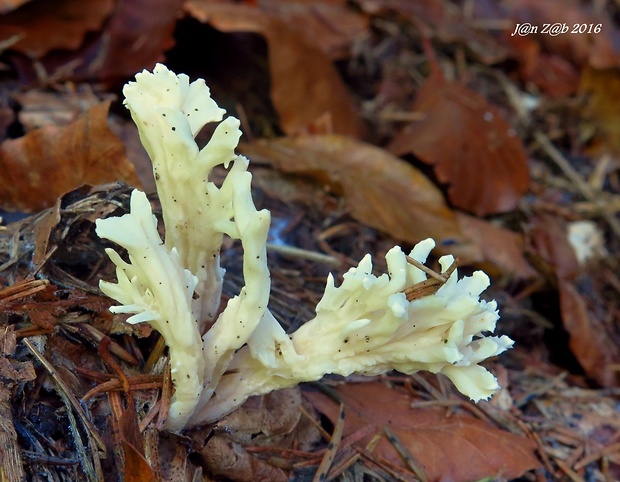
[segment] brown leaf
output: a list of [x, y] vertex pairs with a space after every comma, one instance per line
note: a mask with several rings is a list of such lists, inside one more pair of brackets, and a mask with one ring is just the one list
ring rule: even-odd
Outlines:
[[133, 167], [124, 154], [124, 146], [109, 129], [107, 123], [108, 101], [94, 107], [69, 126], [61, 128], [49, 126], [34, 130], [19, 139], [5, 141], [0, 146], [0, 172], [4, 172], [0, 184], [0, 208], [7, 210], [33, 211], [52, 205], [59, 196], [70, 190], [87, 183], [96, 184], [119, 180], [138, 186], [139, 184]]
[[119, 431], [120, 441], [123, 448], [125, 460], [124, 469], [124, 473], [122, 479], [127, 482], [155, 482], [156, 478], [150, 465], [144, 456], [144, 452], [141, 447], [142, 439], [139, 428], [137, 414], [133, 397], [127, 397], [127, 402], [119, 421]]
[[[162, 61], [163, 53], [174, 45], [173, 34], [182, 0], [133, 0], [96, 2], [97, 8], [79, 0], [64, 0], [60, 3], [67, 6], [67, 18], [60, 21], [71, 22], [73, 3], [89, 11], [98, 12], [105, 5], [111, 5], [104, 18], [105, 22], [94, 23], [94, 18], [89, 24], [90, 36], [78, 35], [80, 24], [74, 26], [76, 31], [71, 38], [71, 47], [57, 48], [47, 48], [46, 38], [54, 31], [53, 39], [57, 36], [55, 30], [63, 28], [50, 22], [55, 16], [46, 13], [45, 8], [55, 8], [59, 2], [50, 3], [45, 0], [34, 0], [33, 4], [47, 6], [43, 8], [37, 8], [24, 19], [20, 19], [19, 28], [37, 28], [36, 40], [44, 42], [38, 48], [36, 57], [39, 61], [35, 63], [31, 60], [32, 55], [22, 56], [11, 56], [11, 61], [18, 72], [23, 82], [31, 82], [38, 79], [44, 80], [53, 79], [96, 79], [114, 80], [130, 76], [144, 68], [151, 68], [157, 61]], [[65, 40], [65, 35], [58, 38], [55, 43]], [[146, 11], [158, 13], [155, 15], [145, 15]], [[81, 14], [78, 10], [75, 15]]]
[[16, 92], [11, 96], [19, 103], [18, 120], [25, 132], [48, 125], [65, 126], [75, 121], [88, 110], [101, 102], [100, 98], [90, 89], [76, 92], [72, 87], [63, 92], [53, 91], [28, 90], [24, 92]]
[[563, 325], [570, 337], [569, 347], [587, 375], [591, 377], [604, 387], [614, 387], [620, 385], [620, 379], [617, 368], [620, 364], [620, 348], [618, 336], [614, 336], [615, 328], [607, 321], [612, 307], [602, 299], [597, 291], [592, 289], [592, 281], [584, 277], [582, 283], [576, 284], [566, 281], [560, 281], [560, 306]]
[[568, 240], [566, 228], [561, 221], [551, 215], [539, 216], [531, 219], [532, 226], [529, 236], [530, 249], [542, 271], [556, 278], [560, 300], [560, 312], [563, 326], [569, 335], [569, 348], [587, 375], [603, 386], [618, 386], [620, 381], [616, 367], [620, 364], [620, 337], [615, 326], [618, 316], [618, 300], [616, 288], [607, 285], [610, 274], [604, 274], [609, 268], [595, 265], [591, 268], [582, 266], [578, 263], [575, 253]]
[[31, 58], [39, 59], [49, 52], [56, 49], [71, 50], [77, 49], [82, 43], [86, 34], [100, 29], [106, 19], [112, 12], [115, 6], [115, 0], [104, 0], [93, 2], [85, 2], [81, 0], [59, 0], [52, 2], [44, 0], [35, 0], [6, 15], [0, 17], [1, 41], [17, 35], [21, 38], [9, 49], [22, 53]]
[[261, 10], [278, 18], [288, 25], [295, 25], [295, 30], [301, 34], [308, 44], [315, 46], [333, 60], [348, 58], [351, 54], [351, 47], [354, 42], [366, 34], [369, 24], [369, 18], [362, 15], [343, 0], [298, 0], [294, 1], [286, 0], [262, 0], [258, 6]]
[[120, 78], [131, 76], [143, 68], [152, 68], [155, 62], [163, 60], [164, 52], [171, 49], [174, 44], [173, 35], [183, 0], [126, 0], [119, 2], [119, 7], [107, 25], [106, 29], [95, 44], [85, 52], [90, 61], [87, 69], [83, 68], [76, 72], [83, 76], [111, 79]]
[[247, 452], [241, 444], [233, 441], [225, 433], [212, 436], [205, 446], [199, 453], [211, 472], [217, 476], [222, 476], [240, 482], [285, 482], [289, 479], [282, 469], [271, 465], [266, 461], [260, 459]]
[[[379, 383], [369, 383], [340, 385], [336, 389], [340, 398], [345, 405], [345, 437], [371, 424], [381, 428], [387, 426], [407, 449], [429, 480], [471, 481], [489, 477], [512, 479], [541, 465], [535, 456], [535, 445], [531, 440], [502, 430], [458, 411], [447, 416], [445, 408], [439, 406], [426, 408], [410, 408], [413, 399], [406, 393]], [[303, 392], [315, 408], [326, 415], [334, 422], [338, 412], [338, 405], [324, 394], [315, 392]], [[402, 467], [406, 467], [393, 446], [384, 437], [372, 453]]]
[[472, 255], [451, 211], [446, 205], [440, 191], [421, 173], [411, 165], [380, 148], [342, 136], [326, 136], [301, 136], [293, 138], [283, 138], [271, 141], [265, 140], [243, 146], [241, 150], [255, 161], [262, 160], [285, 172], [303, 174], [314, 177], [342, 192], [352, 216], [364, 223], [388, 233], [399, 240], [414, 243], [431, 236], [440, 244], [450, 244], [449, 250], [456, 251], [461, 248], [466, 259]]
[[142, 454], [131, 444], [122, 439], [122, 445], [125, 458], [125, 469], [123, 479], [126, 482], [154, 482], [156, 479], [152, 469]]
[[547, 274], [552, 273], [561, 281], [573, 281], [579, 272], [579, 266], [576, 255], [568, 240], [566, 226], [556, 217], [549, 215], [538, 215], [530, 217], [530, 228], [528, 234], [528, 247], [533, 255], [536, 257], [535, 261], [542, 272]]
[[389, 150], [397, 155], [412, 153], [422, 161], [432, 165], [439, 181], [450, 185], [448, 192], [450, 200], [455, 206], [474, 213], [480, 216], [515, 209], [529, 185], [529, 170], [523, 145], [497, 108], [459, 82], [446, 80], [437, 72], [430, 76], [417, 94], [412, 110], [424, 114], [425, 119], [407, 125], [391, 142]]
[[[524, 239], [520, 234], [501, 227], [490, 222], [461, 213], [457, 213], [458, 223], [464, 235], [474, 243], [480, 250], [485, 261], [492, 264], [495, 268], [500, 270], [501, 274], [523, 280], [538, 277], [538, 273], [532, 267], [524, 256]], [[484, 269], [489, 273], [489, 269]]]
[[305, 42], [301, 35], [280, 20], [255, 8], [243, 5], [214, 4], [204, 0], [190, 0], [183, 6], [190, 15], [201, 22], [209, 24], [220, 31], [229, 32], [253, 32], [264, 36], [268, 44], [272, 102], [280, 118], [280, 124], [283, 131], [289, 134], [305, 132], [315, 123], [328, 115], [331, 120], [332, 132], [361, 138], [365, 129], [346, 87], [328, 58], [317, 48]]
[[588, 101], [586, 111], [588, 116], [594, 123], [596, 127], [596, 133], [603, 144], [604, 148], [616, 156], [620, 156], [620, 121], [620, 74], [618, 69], [599, 70], [587, 68], [582, 72], [580, 91], [587, 95]]

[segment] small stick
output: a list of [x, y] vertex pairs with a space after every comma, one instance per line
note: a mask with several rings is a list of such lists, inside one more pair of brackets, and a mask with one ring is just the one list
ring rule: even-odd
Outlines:
[[548, 155], [564, 173], [575, 185], [581, 194], [587, 199], [595, 203], [602, 211], [602, 215], [616, 235], [620, 238], [620, 224], [613, 213], [609, 213], [605, 208], [605, 202], [598, 198], [590, 187], [573, 168], [570, 163], [542, 132], [538, 131], [535, 134], [535, 138]]
[[28, 339], [22, 340], [30, 352], [31, 352], [50, 374], [58, 386], [66, 395], [74, 408], [80, 417], [83, 423], [91, 434], [97, 445], [104, 455], [105, 457], [106, 449], [105, 444], [98, 433], [96, 429], [89, 419], [87, 415], [84, 411], [77, 398], [71, 393], [69, 388], [56, 370]]

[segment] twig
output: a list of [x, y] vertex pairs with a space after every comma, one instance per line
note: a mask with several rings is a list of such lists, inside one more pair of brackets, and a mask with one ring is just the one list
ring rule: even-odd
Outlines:
[[542, 132], [538, 131], [534, 135], [536, 140], [549, 156], [570, 180], [574, 183], [576, 187], [583, 196], [590, 201], [596, 204], [601, 210], [602, 215], [616, 235], [620, 238], [620, 224], [613, 214], [608, 212], [603, 201], [597, 197], [595, 193], [591, 188], [572, 167], [570, 163]]
[[620, 443], [615, 443], [604, 448], [590, 455], [585, 457], [576, 463], [573, 467], [574, 470], [579, 470], [601, 458], [606, 457], [612, 454], [620, 452]]
[[26, 279], [26, 280], [21, 281], [0, 290], [0, 301], [5, 303], [11, 301], [22, 298], [43, 290], [49, 285], [49, 281], [47, 279], [35, 280], [30, 280]]
[[344, 421], [345, 417], [344, 404], [341, 402], [340, 407], [339, 415], [335, 424], [333, 433], [326, 452], [313, 478], [313, 482], [319, 482], [327, 479], [327, 475], [336, 455], [342, 436], [344, 428]]
[[56, 370], [28, 339], [22, 340], [30, 352], [31, 352], [50, 374], [58, 386], [60, 391], [64, 392], [90, 434], [105, 457], [106, 451], [106, 446], [95, 428], [84, 411], [77, 398], [71, 392], [69, 388]]
[[[57, 386], [59, 395], [67, 408], [67, 415], [69, 419], [69, 423], [73, 436], [76, 449], [80, 456], [79, 460], [89, 480], [95, 482], [103, 479], [103, 473], [100, 460], [100, 455], [95, 446], [95, 442], [105, 457], [106, 449], [105, 445], [84, 411], [76, 397], [71, 392], [69, 388], [52, 365], [48, 361], [34, 346], [28, 339], [23, 339], [24, 343], [30, 351], [51, 375]], [[77, 429], [77, 424], [71, 406], [75, 410], [86, 430], [86, 434], [88, 442], [88, 452], [83, 444], [82, 439]]]
[[416, 462], [413, 456], [410, 452], [400, 441], [392, 431], [386, 426], [384, 426], [384, 431], [388, 439], [400, 455], [405, 461], [409, 467], [422, 482], [428, 481], [428, 478], [422, 467]]
[[341, 264], [340, 260], [332, 256], [296, 247], [290, 246], [267, 243], [267, 248], [270, 252], [274, 252], [278, 254], [292, 258], [299, 258], [318, 263], [321, 263], [334, 266], [340, 266]]

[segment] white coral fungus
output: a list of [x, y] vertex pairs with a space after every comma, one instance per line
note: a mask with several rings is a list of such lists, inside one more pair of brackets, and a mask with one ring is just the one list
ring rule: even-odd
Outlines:
[[[270, 282], [266, 259], [266, 241], [270, 218], [268, 210], [257, 211], [252, 200], [247, 159], [234, 153], [240, 134], [238, 120], [230, 117], [222, 121], [224, 111], [216, 105], [202, 79], [190, 84], [186, 75], [176, 75], [159, 63], [152, 73], [144, 71], [125, 87], [126, 103], [139, 130], [142, 141], [151, 158], [163, 212], [165, 243], [160, 239], [149, 202], [141, 191], [132, 193], [130, 214], [97, 221], [97, 233], [127, 249], [130, 258], [128, 263], [113, 249], [106, 250], [117, 267], [117, 284], [101, 281], [101, 289], [123, 305], [111, 309], [118, 313], [132, 313], [129, 323], [148, 322], [162, 334], [169, 348], [175, 389], [167, 426], [171, 431], [215, 421], [241, 405], [247, 398], [306, 381], [316, 381], [329, 372], [345, 376], [355, 373], [375, 375], [394, 370], [410, 374], [422, 369], [447, 375], [461, 392], [474, 400], [489, 398], [499, 387], [495, 378], [478, 363], [508, 349], [513, 343], [507, 336], [491, 337], [484, 334], [494, 331], [498, 316], [495, 302], [480, 301], [479, 295], [490, 283], [483, 271], [458, 281], [455, 271], [435, 293], [409, 301], [403, 290], [427, 279], [425, 273], [408, 262], [400, 247], [394, 247], [386, 256], [389, 274], [373, 275], [370, 254], [347, 272], [338, 288], [330, 275], [323, 297], [316, 308], [316, 317], [288, 336], [268, 309]], [[219, 262], [223, 235], [242, 241], [245, 285], [214, 321], [224, 274]], [[219, 122], [209, 143], [200, 150], [193, 138], [208, 122]], [[423, 263], [435, 243], [430, 239], [417, 244], [409, 256]], [[229, 169], [226, 178], [220, 188], [208, 179], [213, 168], [219, 164]], [[454, 260], [448, 255], [440, 260], [444, 272]]]

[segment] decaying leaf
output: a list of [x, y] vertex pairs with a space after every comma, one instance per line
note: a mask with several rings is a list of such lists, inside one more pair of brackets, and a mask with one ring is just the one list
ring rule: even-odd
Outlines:
[[0, 147], [0, 208], [7, 210], [33, 211], [47, 207], [54, 203], [59, 196], [70, 190], [85, 184], [97, 184], [120, 180], [136, 186], [140, 185], [133, 166], [126, 158], [123, 144], [109, 129], [107, 123], [108, 101], [94, 107], [69, 126], [61, 128], [49, 126], [34, 130], [19, 139], [5, 141]]
[[[173, 34], [181, 7], [182, 0], [124, 0], [119, 3], [114, 15], [106, 26], [106, 29], [95, 44], [88, 46], [82, 56], [88, 59], [87, 65], [76, 72], [80, 76], [114, 79], [132, 76], [143, 68], [151, 68], [155, 62], [163, 60], [163, 53], [174, 46]], [[150, 15], [146, 12], [157, 12]]]
[[594, 123], [597, 136], [603, 144], [603, 148], [616, 156], [620, 156], [620, 137], [618, 133], [620, 129], [620, 72], [616, 69], [598, 70], [590, 68], [585, 68], [582, 74], [580, 86], [580, 91], [587, 96], [587, 105], [586, 114]]
[[[371, 382], [359, 384], [347, 384], [336, 387], [339, 397], [345, 405], [346, 417], [344, 432], [345, 437], [371, 424], [379, 428], [388, 427], [416, 461], [427, 480], [448, 480], [456, 482], [478, 480], [488, 477], [498, 477], [502, 479], [513, 479], [540, 465], [535, 455], [535, 444], [527, 438], [504, 431], [461, 412], [456, 412], [448, 416], [445, 407], [411, 408], [411, 403], [415, 401], [406, 393], [395, 388], [390, 388], [382, 383]], [[303, 392], [316, 409], [323, 413], [334, 423], [339, 409], [338, 405], [326, 395], [316, 392]], [[396, 465], [406, 467], [393, 445], [383, 438], [372, 453]]]
[[310, 1], [298, 0], [294, 1], [286, 0], [264, 0], [259, 3], [258, 7], [265, 12], [273, 15], [289, 25], [295, 25], [295, 30], [302, 34], [307, 43], [314, 45], [330, 58], [335, 60], [350, 57], [352, 44], [361, 37], [366, 34], [369, 24], [368, 18], [350, 6], [346, 0], [328, 0]]
[[562, 320], [563, 325], [570, 336], [569, 346], [585, 372], [602, 386], [613, 387], [620, 385], [620, 379], [617, 368], [620, 364], [620, 348], [618, 335], [614, 336], [614, 324], [618, 322], [617, 314], [614, 321], [608, 318], [612, 307], [602, 299], [599, 293], [591, 288], [591, 281], [584, 275], [583, 284], [578, 282], [574, 284], [568, 281], [560, 281], [559, 289]]
[[534, 219], [529, 241], [531, 250], [543, 265], [543, 270], [551, 272], [557, 282], [560, 298], [560, 312], [563, 326], [569, 335], [569, 348], [587, 375], [603, 386], [620, 386], [617, 368], [620, 364], [620, 335], [617, 331], [618, 311], [617, 296], [605, 294], [615, 289], [611, 287], [606, 287], [605, 272], [608, 268], [603, 266], [590, 270], [579, 265], [575, 253], [568, 240], [566, 227], [558, 220], [550, 216], [540, 216]]
[[313, 45], [309, 44], [292, 28], [277, 18], [251, 6], [214, 3], [203, 0], [188, 0], [183, 7], [192, 17], [223, 32], [253, 32], [264, 36], [268, 44], [272, 102], [279, 116], [282, 130], [288, 134], [293, 134], [305, 131], [320, 119], [328, 116], [334, 133], [361, 137], [365, 129], [347, 89], [329, 59]]
[[126, 482], [155, 482], [156, 479], [150, 466], [143, 456], [134, 446], [123, 440], [122, 445], [124, 450], [125, 462], [125, 470], [123, 480]]
[[[107, 0], [91, 4], [76, 0], [65, 0], [51, 3], [44, 0], [32, 0], [31, 3], [0, 19], [0, 27], [8, 33], [24, 36], [8, 50], [20, 52], [26, 55], [12, 55], [10, 60], [23, 82], [31, 82], [35, 80], [48, 81], [52, 79], [96, 79], [115, 80], [121, 77], [128, 77], [162, 59], [163, 53], [174, 45], [173, 34], [182, 0]], [[156, 12], [158, 15], [145, 15], [146, 10]]]
[[65, 126], [75, 121], [88, 110], [101, 102], [98, 96], [90, 89], [86, 89], [77, 92], [70, 88], [62, 92], [52, 91], [30, 90], [16, 93], [12, 96], [19, 103], [18, 121], [26, 133], [34, 129], [48, 125]]
[[522, 235], [481, 219], [462, 213], [456, 213], [458, 223], [464, 235], [479, 247], [484, 261], [493, 265], [490, 269], [484, 268], [487, 273], [493, 275], [493, 268], [500, 271], [500, 274], [522, 280], [538, 277], [538, 273], [532, 267], [524, 256], [524, 240]]
[[443, 244], [450, 244], [449, 249], [469, 260], [477, 257], [461, 233], [452, 211], [447, 207], [440, 191], [417, 169], [380, 148], [341, 136], [329, 135], [325, 136], [301, 136], [293, 138], [283, 138], [271, 141], [265, 140], [243, 146], [241, 150], [257, 162], [264, 161], [285, 172], [303, 174], [317, 178], [343, 194], [352, 216], [362, 222], [385, 232], [400, 240], [413, 243], [429, 237], [436, 239], [440, 249]]
[[11, 46], [11, 50], [20, 52], [31, 58], [39, 59], [49, 52], [56, 49], [73, 50], [77, 49], [82, 43], [86, 34], [100, 29], [106, 19], [112, 12], [115, 6], [115, 0], [103, 0], [95, 2], [84, 2], [80, 0], [61, 0], [50, 2], [43, 0], [34, 0], [6, 15], [0, 17], [0, 42], [14, 36], [19, 36], [19, 40]]
[[286, 473], [281, 469], [245, 450], [246, 446], [294, 447], [300, 450], [307, 450], [319, 437], [316, 428], [307, 423], [300, 423], [302, 417], [301, 406], [302, 402], [299, 387], [276, 391], [263, 396], [253, 397], [237, 410], [218, 422], [206, 444], [200, 451], [200, 455], [205, 465], [215, 474], [239, 481], [288, 481]]
[[497, 108], [459, 82], [446, 80], [440, 73], [435, 72], [426, 81], [416, 96], [412, 110], [423, 115], [424, 119], [408, 124], [392, 141], [388, 149], [397, 155], [412, 153], [424, 162], [433, 165], [435, 173], [440, 182], [449, 184], [448, 194], [451, 202], [456, 206], [481, 216], [515, 209], [529, 185], [529, 170], [525, 151], [520, 140]]

